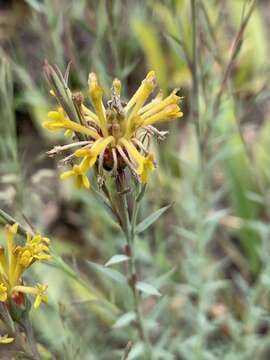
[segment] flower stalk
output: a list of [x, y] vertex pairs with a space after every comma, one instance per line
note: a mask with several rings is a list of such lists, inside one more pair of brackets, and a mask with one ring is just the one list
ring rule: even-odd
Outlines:
[[121, 228], [125, 237], [126, 243], [124, 250], [125, 253], [129, 258], [127, 270], [127, 280], [133, 295], [133, 301], [134, 311], [136, 315], [136, 327], [137, 327], [140, 340], [144, 343], [146, 359], [152, 359], [152, 349], [150, 340], [144, 323], [140, 300], [140, 296], [136, 286], [139, 277], [137, 270], [135, 252], [134, 250], [135, 246], [136, 227], [137, 223], [137, 217], [141, 201], [145, 192], [145, 185], [139, 185], [138, 196], [132, 196], [131, 203], [131, 209], [129, 209], [128, 202], [128, 198], [127, 194], [131, 194], [125, 191], [127, 187], [125, 174], [121, 173], [117, 180], [117, 188], [119, 196], [119, 200], [121, 209], [121, 214], [123, 219]]

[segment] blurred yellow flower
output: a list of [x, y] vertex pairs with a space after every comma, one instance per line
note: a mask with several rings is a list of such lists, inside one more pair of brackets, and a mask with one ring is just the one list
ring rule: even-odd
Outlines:
[[35, 309], [42, 302], [46, 302], [47, 297], [43, 294], [47, 288], [47, 285], [43, 285], [37, 284], [37, 287], [32, 287], [23, 285], [22, 276], [25, 271], [35, 262], [48, 260], [52, 257], [49, 254], [49, 239], [38, 234], [33, 236], [27, 234], [26, 242], [23, 246], [15, 244], [15, 239], [18, 229], [18, 224], [11, 225], [6, 225], [6, 236], [7, 248], [0, 247], [0, 301], [5, 302], [13, 299], [16, 303], [18, 298], [21, 302], [21, 296], [17, 296], [20, 294], [31, 294], [37, 297], [34, 304]]

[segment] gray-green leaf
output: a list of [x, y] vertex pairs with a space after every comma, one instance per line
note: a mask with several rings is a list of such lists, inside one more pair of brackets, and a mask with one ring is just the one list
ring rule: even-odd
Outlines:
[[127, 261], [130, 259], [127, 255], [122, 254], [118, 254], [113, 256], [106, 262], [105, 266], [108, 267], [108, 266], [116, 264]]
[[123, 315], [114, 323], [113, 328], [118, 328], [126, 326], [130, 324], [130, 322], [131, 322], [136, 319], [136, 314], [133, 312], [128, 312]]
[[161, 296], [161, 294], [155, 287], [150, 284], [143, 282], [139, 282], [136, 284], [136, 288], [144, 293], [148, 295], [157, 296]]
[[136, 232], [137, 234], [141, 233], [147, 229], [149, 227], [165, 212], [173, 205], [171, 204], [161, 208], [153, 213], [145, 219], [139, 224], [138, 224], [136, 228]]
[[113, 269], [105, 267], [105, 266], [91, 262], [92, 261], [87, 261], [87, 262], [92, 268], [110, 278], [119, 283], [124, 284], [127, 282], [125, 276], [123, 275], [119, 272]]

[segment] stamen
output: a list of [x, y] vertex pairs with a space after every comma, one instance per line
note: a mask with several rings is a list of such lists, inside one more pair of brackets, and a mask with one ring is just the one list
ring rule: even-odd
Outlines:
[[117, 175], [118, 163], [116, 149], [114, 148], [112, 148], [113, 162], [113, 166], [112, 173], [115, 175]]
[[80, 141], [78, 142], [77, 142], [61, 146], [56, 146], [52, 149], [46, 152], [47, 155], [52, 156], [59, 154], [65, 151], [78, 146], [81, 146], [93, 143], [89, 141]]
[[136, 138], [132, 138], [132, 140], [133, 144], [137, 145], [142, 151], [143, 149], [143, 151], [146, 155], [148, 154], [148, 150], [146, 149], [142, 143], [143, 142], [141, 142]]
[[135, 172], [136, 168], [136, 167], [129, 159], [126, 155], [123, 149], [120, 145], [116, 145], [118, 146], [116, 147], [118, 151], [122, 158], [129, 167]]
[[106, 148], [103, 150], [102, 150], [99, 156], [98, 163], [98, 167], [99, 175], [103, 176], [103, 172], [104, 166], [103, 168], [104, 160], [104, 155]]

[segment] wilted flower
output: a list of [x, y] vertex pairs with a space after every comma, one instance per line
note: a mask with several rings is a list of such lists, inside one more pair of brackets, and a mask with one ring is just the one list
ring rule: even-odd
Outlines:
[[144, 105], [156, 87], [156, 77], [153, 71], [149, 72], [138, 89], [128, 102], [124, 103], [120, 97], [121, 91], [121, 83], [117, 78], [113, 82], [111, 92], [111, 98], [106, 107], [103, 102], [103, 91], [95, 74], [90, 72], [89, 79], [89, 92], [94, 111], [85, 106], [81, 95], [72, 95], [67, 85], [67, 74], [64, 78], [58, 69], [45, 63], [45, 73], [51, 88], [51, 92], [56, 98], [60, 106], [57, 110], [48, 113], [49, 120], [44, 122], [43, 126], [51, 131], [60, 130], [65, 130], [66, 134], [73, 133], [74, 137], [78, 140], [72, 144], [54, 149], [49, 153], [54, 154], [60, 151], [79, 147], [64, 160], [72, 161], [76, 158], [82, 158], [81, 162], [73, 164], [72, 169], [62, 174], [60, 178], [74, 177], [77, 187], [90, 188], [90, 183], [86, 173], [97, 163], [99, 170], [108, 170], [116, 174], [118, 170], [126, 166], [130, 168], [133, 174], [137, 175], [142, 183], [148, 183], [149, 174], [155, 169], [154, 155], [149, 150], [149, 140], [154, 134], [161, 138], [165, 135], [152, 126], [159, 122], [165, 122], [182, 117], [183, 113], [178, 105], [180, 98], [175, 90], [164, 100], [161, 92], [149, 103]]
[[13, 299], [16, 303], [20, 303], [23, 299], [22, 294], [30, 294], [36, 297], [33, 307], [37, 308], [42, 302], [46, 303], [47, 299], [45, 292], [47, 285], [42, 285], [38, 284], [34, 287], [23, 285], [22, 274], [36, 261], [44, 261], [50, 259], [49, 250], [49, 239], [44, 237], [39, 234], [32, 236], [28, 234], [25, 244], [22, 246], [15, 244], [15, 238], [18, 228], [18, 224], [14, 224], [12, 225], [6, 225], [6, 238], [7, 248], [0, 247], [0, 301], [5, 302]]

